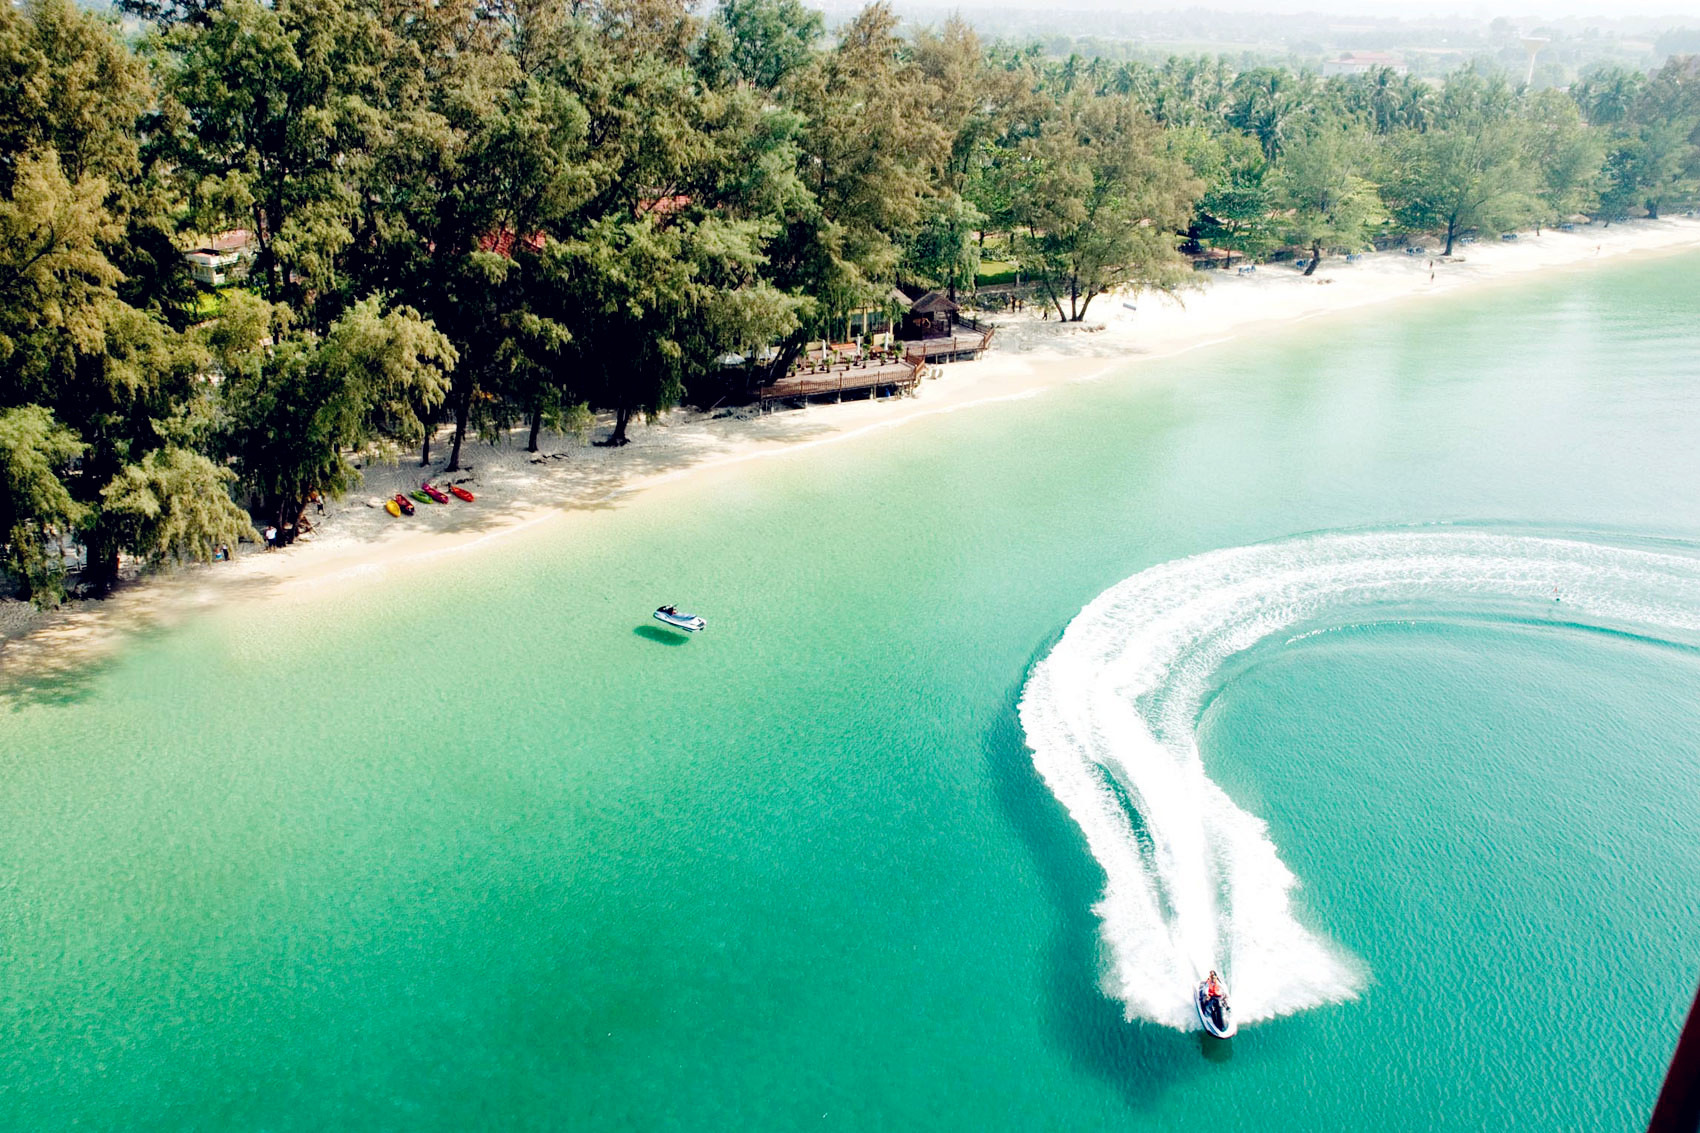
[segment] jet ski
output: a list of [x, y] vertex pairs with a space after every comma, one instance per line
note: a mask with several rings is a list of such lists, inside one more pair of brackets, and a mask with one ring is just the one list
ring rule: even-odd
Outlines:
[[662, 606], [653, 613], [654, 618], [670, 626], [689, 632], [696, 632], [706, 628], [706, 621], [701, 617], [693, 614], [677, 611], [673, 606]]
[[1237, 1026], [1233, 1020], [1225, 991], [1215, 996], [1208, 995], [1208, 980], [1198, 986], [1195, 999], [1198, 1016], [1205, 1030], [1215, 1037], [1222, 1039], [1230, 1038], [1237, 1032]]

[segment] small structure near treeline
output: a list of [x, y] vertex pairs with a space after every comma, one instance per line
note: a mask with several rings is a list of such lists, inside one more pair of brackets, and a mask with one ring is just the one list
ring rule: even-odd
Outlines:
[[933, 290], [912, 301], [903, 314], [898, 337], [904, 340], [912, 341], [946, 337], [951, 334], [961, 307], [940, 290]]
[[182, 250], [181, 254], [195, 281], [205, 287], [215, 288], [246, 279], [255, 256], [252, 235], [247, 229], [235, 229], [211, 235], [195, 248]]
[[914, 391], [928, 364], [972, 360], [990, 344], [995, 328], [962, 313], [960, 306], [942, 291], [932, 290], [912, 300], [901, 290], [893, 289], [889, 296], [894, 316], [894, 341], [888, 349], [865, 352], [856, 343], [824, 344], [821, 350], [804, 354], [788, 374], [756, 390], [757, 401], [764, 410], [778, 403], [801, 404], [819, 396], [841, 401], [846, 394], [862, 394], [870, 398]]
[[799, 350], [784, 374], [772, 375], [769, 368], [781, 355], [779, 347], [721, 356], [718, 367], [689, 379], [686, 400], [709, 409], [754, 402], [764, 410], [778, 404], [802, 404], [814, 398], [881, 397], [914, 391], [929, 364], [973, 360], [991, 343], [995, 327], [966, 314], [944, 291], [931, 290], [915, 298], [894, 287], [881, 305], [858, 308], [841, 316], [845, 340], [820, 339]]
[[1202, 248], [1186, 253], [1194, 269], [1198, 271], [1221, 270], [1243, 263], [1247, 258], [1243, 252], [1230, 249]]
[[941, 290], [931, 290], [911, 302], [903, 315], [898, 336], [904, 343], [905, 353], [927, 363], [936, 362], [971, 361], [990, 345], [994, 328], [962, 313], [960, 306]]

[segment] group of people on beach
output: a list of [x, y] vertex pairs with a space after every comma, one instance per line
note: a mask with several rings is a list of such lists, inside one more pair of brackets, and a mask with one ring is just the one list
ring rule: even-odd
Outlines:
[[[267, 549], [271, 550], [292, 544], [298, 532], [297, 524], [285, 523], [281, 528], [275, 525], [269, 525], [262, 530]], [[326, 515], [324, 495], [316, 490], [308, 494], [308, 503], [312, 504], [317, 515]], [[299, 532], [313, 531], [314, 526], [303, 514], [299, 520]]]

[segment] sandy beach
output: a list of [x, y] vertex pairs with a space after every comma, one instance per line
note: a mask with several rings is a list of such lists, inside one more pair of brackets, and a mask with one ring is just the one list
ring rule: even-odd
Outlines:
[[[935, 367], [913, 397], [828, 404], [780, 412], [674, 410], [652, 424], [634, 424], [629, 446], [609, 450], [590, 443], [608, 431], [602, 423], [585, 439], [545, 434], [538, 454], [525, 453], [523, 431], [496, 445], [470, 440], [459, 473], [443, 474], [449, 447], [439, 436], [428, 468], [412, 453], [393, 466], [369, 466], [364, 485], [347, 499], [329, 502], [314, 531], [286, 550], [243, 553], [234, 562], [184, 568], [131, 584], [109, 599], [38, 615], [23, 602], [0, 602], [0, 676], [9, 681], [47, 680], [91, 662], [136, 630], [168, 623], [216, 603], [286, 596], [310, 600], [331, 584], [369, 582], [401, 569], [422, 569], [442, 555], [470, 553], [537, 526], [611, 507], [631, 494], [748, 461], [775, 458], [812, 445], [841, 442], [937, 414], [1037, 394], [1049, 387], [1128, 372], [1130, 363], [1171, 356], [1273, 326], [1384, 304], [1412, 302], [1556, 270], [1584, 270], [1607, 259], [1700, 249], [1700, 218], [1672, 218], [1522, 235], [1515, 241], [1466, 245], [1443, 262], [1433, 241], [1422, 256], [1395, 251], [1328, 261], [1309, 279], [1290, 266], [1262, 265], [1254, 273], [1201, 273], [1198, 287], [1175, 297], [1147, 293], [1100, 296], [1080, 324], [1043, 319], [1036, 310], [991, 313], [998, 327], [992, 350], [981, 361]], [[474, 504], [420, 505], [414, 517], [394, 519], [371, 501], [417, 486], [421, 478], [463, 485], [478, 496]]]

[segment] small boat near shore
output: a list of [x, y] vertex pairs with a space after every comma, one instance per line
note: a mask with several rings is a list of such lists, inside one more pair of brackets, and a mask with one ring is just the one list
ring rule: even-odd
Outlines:
[[412, 498], [419, 503], [428, 503], [432, 502], [432, 498], [422, 490], [416, 490], [409, 493]]
[[422, 481], [421, 486], [421, 490], [434, 502], [441, 504], [447, 504], [449, 497], [443, 492], [431, 484], [427, 481]]
[[403, 494], [397, 493], [389, 502], [399, 508], [402, 514], [410, 516], [414, 514], [415, 510], [414, 504]]
[[672, 606], [664, 606], [657, 609], [653, 615], [655, 619], [675, 628], [694, 633], [703, 630], [706, 626], [706, 621], [700, 616], [678, 610]]
[[400, 507], [396, 500], [392, 499], [384, 502], [383, 509], [393, 517], [400, 517], [402, 514]]
[[473, 502], [476, 496], [471, 492], [457, 485], [450, 485], [449, 492], [459, 499], [465, 502]]

